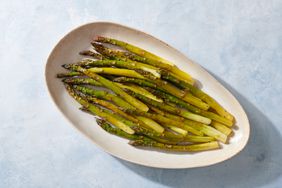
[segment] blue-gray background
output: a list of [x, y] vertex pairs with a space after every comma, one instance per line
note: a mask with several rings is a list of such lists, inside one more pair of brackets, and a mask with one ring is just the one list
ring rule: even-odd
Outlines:
[[[238, 187], [246, 188], [257, 187], [282, 187], [282, 146], [281, 131], [282, 112], [281, 108], [282, 100], [282, 1], [213, 0], [201, 1], [171, 1], [167, 0], [143, 1], [90, 1], [42, 1], [0, 0], [0, 7], [0, 115], [0, 188], [33, 187], [66, 187], [70, 188], [136, 187]], [[44, 82], [44, 66], [49, 53], [59, 39], [76, 26], [89, 22], [102, 20], [113, 21], [145, 31], [167, 42], [184, 53], [209, 71], [223, 83], [238, 99], [247, 111], [251, 124], [251, 138], [245, 150], [231, 160], [206, 168], [179, 170], [165, 170], [142, 167], [119, 160], [105, 153], [74, 129], [61, 115], [50, 100]]]

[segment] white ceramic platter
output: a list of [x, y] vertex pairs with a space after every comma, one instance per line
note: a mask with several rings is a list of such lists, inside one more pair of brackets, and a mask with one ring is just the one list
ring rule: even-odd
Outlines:
[[[245, 146], [249, 137], [249, 123], [245, 112], [235, 97], [214, 78], [198, 64], [194, 63], [174, 48], [150, 35], [142, 32], [119, 24], [103, 22], [96, 22], [87, 24], [79, 27], [67, 34], [56, 46], [51, 53], [47, 61], [45, 73], [47, 86], [51, 96], [57, 106], [67, 119], [81, 132], [93, 141], [97, 145], [107, 152], [121, 159], [142, 165], [161, 168], [189, 168], [206, 166], [218, 163], [228, 159], [240, 152]], [[136, 45], [160, 56], [174, 63], [181, 69], [187, 72], [200, 81], [203, 86], [203, 90], [209, 94], [214, 98], [236, 117], [236, 124], [238, 128], [235, 132], [228, 145], [221, 144], [222, 148], [217, 150], [194, 153], [179, 154], [175, 153], [169, 153], [151, 150], [137, 149], [127, 144], [129, 141], [109, 134], [99, 127], [96, 123], [93, 117], [79, 110], [79, 104], [69, 96], [60, 80], [56, 78], [56, 74], [65, 70], [60, 65], [67, 63], [72, 63], [76, 62], [82, 58], [77, 52], [90, 48], [90, 42], [98, 35], [115, 38]]]

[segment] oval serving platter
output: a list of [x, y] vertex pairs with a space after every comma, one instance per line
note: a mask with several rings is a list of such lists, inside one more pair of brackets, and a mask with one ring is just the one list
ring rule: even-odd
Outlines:
[[[146, 33], [118, 24], [106, 22], [94, 22], [79, 27], [70, 32], [62, 39], [59, 42], [52, 51], [49, 57], [46, 65], [45, 74], [47, 86], [52, 99], [63, 114], [77, 129], [89, 138], [97, 145], [110, 154], [127, 161], [146, 166], [162, 168], [190, 168], [207, 166], [227, 160], [238, 153], [244, 148], [248, 141], [250, 128], [248, 118], [242, 107], [233, 95], [225, 88], [213, 77], [199, 65], [190, 60], [177, 50], [165, 43]], [[127, 140], [111, 135], [98, 126], [93, 116], [83, 113], [79, 109], [79, 104], [70, 97], [64, 87], [60, 80], [56, 78], [56, 74], [65, 70], [60, 65], [67, 63], [74, 63], [82, 58], [78, 53], [79, 51], [91, 48], [90, 43], [97, 35], [118, 39], [133, 44], [164, 58], [172, 62], [181, 69], [187, 72], [200, 82], [204, 88], [201, 88], [215, 99], [225, 108], [235, 116], [237, 129], [238, 130], [234, 130], [234, 136], [230, 138], [229, 145], [221, 144], [222, 148], [217, 150], [194, 153], [168, 153], [155, 150], [147, 150], [135, 148], [127, 144]]]

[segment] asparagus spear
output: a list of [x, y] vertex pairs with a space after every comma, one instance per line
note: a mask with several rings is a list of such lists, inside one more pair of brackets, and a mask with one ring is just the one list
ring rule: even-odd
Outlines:
[[166, 139], [177, 140], [181, 140], [185, 137], [183, 135], [175, 133], [176, 132], [167, 131], [167, 130], [163, 132], [163, 137], [168, 138]]
[[[131, 86], [130, 87], [135, 89], [135, 91], [139, 90], [139, 91], [143, 93], [143, 95], [149, 98], [158, 102], [161, 102], [162, 104], [163, 100], [162, 99], [157, 97], [151, 93], [147, 90], [142, 87], [139, 86], [134, 84], [127, 84], [127, 86]], [[139, 92], [135, 92], [137, 93]]]
[[89, 68], [88, 70], [95, 73], [99, 73], [106, 74], [122, 76], [133, 77], [137, 78], [144, 79], [144, 76], [141, 75], [133, 70], [123, 69], [107, 67], [92, 67], [94, 68]]
[[134, 134], [134, 130], [129, 127], [125, 124], [112, 116], [112, 115], [108, 113], [104, 110], [96, 106], [91, 104], [86, 100], [77, 95], [74, 90], [70, 87], [70, 85], [65, 84], [65, 86], [69, 94], [79, 103], [91, 112], [97, 115], [106, 120], [115, 126], [119, 128], [129, 134]]
[[73, 88], [87, 95], [89, 95], [102, 99], [106, 100], [111, 101], [117, 105], [124, 109], [132, 109], [132, 110], [136, 109], [136, 108], [132, 106], [132, 105], [125, 101], [121, 98], [120, 97], [110, 93], [106, 91], [101, 90], [97, 90], [87, 87], [80, 86], [76, 85], [74, 85]]
[[157, 122], [163, 124], [175, 126], [183, 129], [193, 134], [200, 136], [204, 135], [203, 134], [202, 132], [197, 130], [198, 129], [192, 128], [189, 124], [182, 122], [177, 121], [161, 116], [163, 115], [149, 113], [147, 112], [142, 112], [134, 110], [124, 110], [129, 114], [143, 116], [152, 119]]
[[170, 84], [169, 83], [158, 80], [154, 80], [154, 82], [149, 81], [135, 78], [120, 77], [114, 79], [115, 82], [119, 82], [124, 83], [122, 82], [128, 83], [132, 83], [145, 87], [150, 87], [154, 89], [161, 90], [162, 92], [166, 92], [178, 97], [185, 101], [194, 105], [202, 109], [206, 110], [210, 107], [207, 104], [196, 98], [191, 96], [192, 95], [188, 95], [185, 92], [174, 87]]
[[109, 43], [115, 45], [117, 45], [133, 53], [145, 58], [146, 59], [144, 60], [149, 59], [149, 62], [154, 62], [154, 66], [158, 67], [161, 64], [166, 64], [171, 66], [171, 71], [176, 74], [180, 76], [183, 80], [193, 80], [191, 76], [185, 72], [179, 69], [174, 65], [170, 62], [145, 50], [130, 44], [114, 39], [113, 39], [102, 37], [99, 36], [96, 41], [100, 42]]
[[70, 84], [74, 85], [72, 84], [79, 85], [84, 84], [88, 85], [99, 86], [99, 87], [103, 86], [102, 84], [95, 80], [91, 78], [66, 78], [62, 80], [65, 83]]
[[177, 127], [170, 125], [165, 125], [165, 127], [167, 127], [173, 131], [184, 136], [186, 136], [188, 133], [189, 132], [185, 130], [178, 127]]
[[127, 114], [115, 105], [107, 101], [103, 100], [93, 97], [89, 96], [85, 96], [85, 97], [87, 100], [104, 107], [112, 111], [117, 114], [118, 114], [131, 121], [137, 123], [139, 122], [138, 119], [134, 118], [134, 117]]
[[234, 117], [228, 112], [215, 100], [207, 94], [194, 86], [188, 83], [186, 83], [180, 80], [173, 78], [172, 76], [166, 75], [164, 78], [176, 84], [183, 89], [188, 88], [190, 92], [191, 91], [192, 94], [201, 99], [211, 106], [218, 114], [227, 119], [231, 121], [231, 122], [234, 121]]
[[130, 91], [126, 91], [129, 93], [133, 96], [137, 98], [145, 103], [149, 104], [153, 106], [164, 110], [174, 114], [178, 114], [178, 115], [186, 118], [189, 119], [206, 124], [210, 124], [211, 122], [211, 120], [205, 117], [195, 114], [189, 112], [183, 109], [177, 108], [172, 107], [163, 103], [160, 103], [156, 101], [150, 99], [144, 96], [137, 93], [132, 92]]
[[86, 69], [76, 65], [66, 64], [63, 67], [71, 70], [80, 72], [90, 77], [99, 82], [104, 86], [111, 90], [124, 99], [129, 103], [135, 107], [142, 111], [148, 111], [148, 109], [147, 105], [146, 105], [133, 97], [129, 95], [125, 92], [113, 82]]
[[199, 131], [203, 132], [205, 135], [213, 137], [218, 140], [224, 143], [226, 143], [228, 138], [227, 137], [226, 135], [221, 132], [210, 126], [208, 126], [204, 124], [197, 124], [199, 125], [192, 124], [188, 124], [190, 127], [194, 127], [193, 128], [198, 130]]
[[228, 126], [232, 126], [233, 124], [233, 122], [212, 112], [205, 111], [193, 106], [178, 98], [173, 96], [173, 95], [168, 94], [163, 92], [161, 92], [158, 90], [153, 90], [148, 88], [149, 91], [162, 98], [167, 102], [171, 102], [176, 104], [180, 106], [181, 107], [185, 108], [190, 111], [194, 113], [199, 114], [206, 117], [224, 124]]
[[215, 121], [212, 121], [211, 123], [211, 127], [212, 125], [213, 127], [227, 136], [228, 136], [232, 133], [232, 129], [231, 129], [220, 123]]
[[81, 66], [86, 66], [103, 67], [112, 66], [122, 68], [126, 68], [132, 70], [136, 70], [140, 69], [144, 71], [149, 72], [155, 76], [155, 77], [160, 78], [160, 76], [159, 69], [155, 67], [145, 64], [136, 62], [132, 62], [116, 60], [111, 60], [107, 59], [101, 60], [96, 60], [98, 61], [91, 59], [84, 59], [77, 64]]
[[217, 141], [214, 141], [206, 143], [197, 144], [181, 146], [182, 145], [172, 145], [155, 142], [149, 142], [145, 140], [140, 140], [142, 139], [138, 140], [130, 141], [129, 144], [132, 144], [130, 145], [140, 147], [157, 148], [163, 150], [173, 151], [180, 152], [189, 152], [202, 151], [216, 149], [220, 148], [220, 147]]
[[188, 136], [184, 137], [183, 142], [208, 142], [215, 141], [215, 138], [206, 136], [201, 136], [187, 135]]
[[117, 114], [112, 114], [112, 116], [124, 123], [134, 130], [136, 134], [140, 134], [145, 135], [149, 137], [157, 137], [162, 136], [162, 133], [157, 132], [147, 128], [146, 123], [145, 126], [141, 126], [145, 124], [141, 121], [138, 121], [142, 123], [139, 124], [135, 123], [127, 119], [122, 117]]
[[150, 127], [150, 128], [159, 133], [163, 133], [164, 132], [164, 128], [159, 124], [153, 120], [142, 116], [136, 116], [136, 118], [144, 123]]
[[77, 76], [81, 76], [82, 74], [78, 72], [69, 72], [67, 73], [61, 73], [57, 74], [57, 78], [74, 77]]
[[103, 56], [102, 55], [89, 50], [84, 50], [86, 51], [81, 51], [79, 54], [81, 55], [94, 57], [95, 58], [101, 60], [103, 59]]
[[144, 89], [141, 87], [134, 85], [125, 85], [120, 83], [116, 83], [118, 86], [124, 89], [127, 89], [139, 94], [144, 95], [144, 96], [149, 98], [155, 101], [160, 102], [161, 102], [162, 104], [163, 100], [158, 98], [154, 95], [145, 89]]
[[177, 135], [168, 131], [165, 131], [163, 137], [170, 140], [173, 140], [179, 143], [184, 142], [207, 142], [214, 141], [215, 139], [215, 138], [207, 136], [200, 136], [190, 135], [186, 135], [185, 137], [182, 135], [177, 134], [179, 135]]
[[161, 115], [170, 119], [182, 122], [185, 120], [183, 117], [172, 114], [169, 113], [161, 110], [157, 108], [150, 105], [150, 109], [151, 109], [157, 113]]
[[143, 136], [134, 134], [129, 134], [125, 132], [120, 129], [112, 127], [112, 126], [103, 120], [99, 119], [96, 119], [97, 124], [101, 127], [106, 131], [110, 133], [110, 134], [117, 135], [117, 136], [131, 140], [143, 139]]

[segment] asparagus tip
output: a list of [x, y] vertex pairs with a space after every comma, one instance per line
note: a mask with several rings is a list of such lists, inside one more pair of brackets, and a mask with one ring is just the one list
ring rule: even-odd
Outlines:
[[95, 36], [94, 39], [94, 41], [100, 41], [105, 39], [105, 37], [99, 36]]
[[62, 67], [67, 69], [71, 66], [67, 64], [63, 64], [62, 66], [61, 64]]
[[105, 121], [102, 119], [96, 118], [96, 120], [97, 124], [101, 126], [101, 123], [102, 125]]
[[91, 115], [95, 115], [88, 110], [88, 109], [83, 106], [78, 109], [85, 113], [87, 113]]
[[141, 140], [137, 141], [139, 140], [130, 140], [128, 144], [134, 146], [138, 146], [140, 141]]
[[72, 85], [72, 86], [75, 90], [77, 87], [77, 85]]
[[70, 92], [71, 91], [72, 93], [72, 89], [70, 85], [71, 84], [65, 83], [64, 83], [64, 85], [67, 91]]
[[55, 76], [58, 78], [63, 78], [63, 74], [60, 73]]
[[102, 44], [97, 42], [98, 41], [93, 41], [95, 42], [91, 42], [91, 45], [96, 49], [100, 49], [104, 46]]
[[94, 53], [88, 50], [83, 50], [85, 51], [81, 51], [80, 50], [79, 55], [89, 55], [90, 53]]

